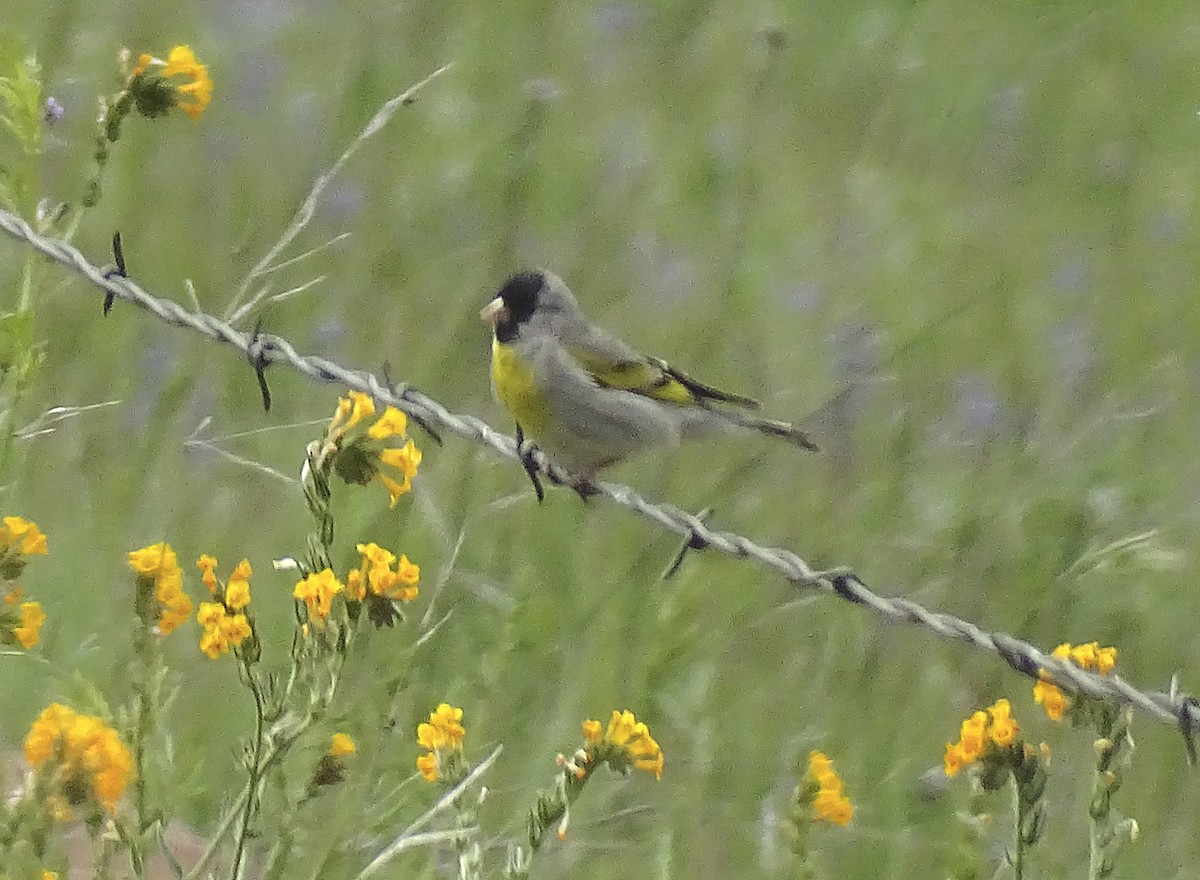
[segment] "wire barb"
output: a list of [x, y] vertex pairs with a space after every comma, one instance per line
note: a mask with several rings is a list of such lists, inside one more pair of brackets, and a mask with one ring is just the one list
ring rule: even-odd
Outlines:
[[[120, 231], [115, 231], [112, 238], [112, 250], [116, 267], [105, 272], [105, 278], [120, 277], [124, 278], [128, 277], [124, 257]], [[102, 312], [104, 316], [108, 315], [114, 302], [115, 294], [107, 290], [103, 301]]]
[[265, 369], [271, 362], [266, 353], [266, 348], [263, 342], [263, 336], [261, 332], [262, 320], [261, 315], [257, 320], [246, 347], [246, 355], [255, 372], [265, 412], [270, 413], [272, 401], [270, 390], [265, 375]]
[[[1167, 693], [1141, 691], [1114, 673], [1102, 676], [1050, 655], [1030, 644], [1007, 634], [989, 632], [963, 619], [930, 610], [908, 599], [882, 596], [870, 590], [864, 581], [845, 568], [817, 570], [791, 550], [761, 545], [739, 534], [711, 529], [696, 516], [670, 504], [649, 502], [629, 486], [606, 482], [590, 483], [558, 467], [538, 452], [536, 473], [554, 482], [605, 497], [683, 538], [704, 540], [710, 548], [733, 557], [753, 561], [780, 574], [798, 587], [836, 594], [891, 622], [913, 622], [940, 636], [993, 653], [1030, 678], [1047, 680], [1062, 688], [1134, 707], [1162, 721], [1186, 727], [1189, 734], [1200, 728], [1200, 702], [1191, 699], [1171, 700]], [[323, 358], [300, 354], [281, 337], [263, 335], [257, 338], [263, 363], [283, 362], [309, 378], [360, 391], [459, 436], [487, 446], [509, 459], [522, 460], [517, 443], [478, 418], [450, 411], [438, 401], [405, 384], [392, 390], [371, 373], [349, 369]], [[26, 243], [115, 296], [135, 304], [166, 323], [191, 330], [250, 354], [252, 337], [213, 316], [183, 308], [178, 303], [153, 296], [126, 277], [109, 276], [70, 243], [38, 234], [19, 216], [0, 209], [0, 230]]]
[[[660, 576], [660, 580], [666, 581], [674, 577], [680, 568], [686, 555], [689, 550], [704, 550], [709, 546], [706, 540], [693, 530], [690, 536], [685, 537], [681, 545], [671, 561]], [[705, 508], [696, 514], [696, 519], [705, 525], [715, 511], [711, 508]]]
[[1178, 727], [1184, 741], [1187, 760], [1189, 766], [1195, 766], [1197, 762], [1196, 731], [1196, 716], [1200, 707], [1200, 701], [1189, 695], [1182, 694], [1179, 689], [1178, 680], [1178, 675], [1173, 675], [1169, 687], [1168, 698], [1177, 708], [1177, 719]]

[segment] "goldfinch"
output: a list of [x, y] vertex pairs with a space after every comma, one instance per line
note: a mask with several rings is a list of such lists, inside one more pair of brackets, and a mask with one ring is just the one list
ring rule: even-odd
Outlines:
[[675, 445], [685, 439], [737, 428], [756, 430], [814, 452], [818, 447], [808, 434], [784, 422], [763, 418], [747, 411], [759, 407], [755, 400], [705, 385], [656, 358], [642, 355], [587, 320], [566, 283], [550, 271], [539, 269], [512, 274], [479, 314], [493, 329], [491, 376], [495, 398], [515, 418], [519, 443], [529, 437], [556, 462], [584, 479], [646, 447]]

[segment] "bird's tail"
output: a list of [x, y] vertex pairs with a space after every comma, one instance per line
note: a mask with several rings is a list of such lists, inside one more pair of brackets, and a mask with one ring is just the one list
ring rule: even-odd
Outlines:
[[704, 409], [709, 413], [718, 417], [723, 422], [771, 436], [779, 438], [807, 450], [815, 452], [819, 451], [819, 446], [808, 433], [787, 422], [766, 418], [744, 411], [715, 408], [707, 405]]

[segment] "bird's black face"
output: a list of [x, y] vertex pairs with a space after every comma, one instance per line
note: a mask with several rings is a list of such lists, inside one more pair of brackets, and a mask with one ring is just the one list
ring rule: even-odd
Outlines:
[[537, 307], [540, 293], [545, 283], [544, 274], [536, 271], [523, 271], [510, 276], [482, 313], [485, 318], [493, 322], [496, 339], [502, 343], [512, 342], [518, 334], [519, 326], [530, 319]]

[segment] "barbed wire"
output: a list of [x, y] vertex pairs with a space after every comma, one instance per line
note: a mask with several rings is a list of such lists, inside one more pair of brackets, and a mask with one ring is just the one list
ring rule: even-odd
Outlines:
[[[909, 599], [877, 595], [850, 568], [816, 569], [791, 550], [763, 546], [739, 534], [709, 528], [701, 518], [670, 504], [650, 502], [627, 485], [598, 481], [588, 486], [588, 494], [607, 498], [687, 540], [694, 549], [709, 548], [737, 558], [751, 560], [779, 573], [799, 587], [827, 592], [867, 608], [889, 622], [918, 624], [937, 634], [995, 654], [1015, 670], [1035, 680], [1044, 677], [1061, 687], [1098, 698], [1117, 700], [1161, 720], [1177, 722], [1192, 755], [1192, 732], [1200, 728], [1200, 702], [1179, 692], [1173, 681], [1168, 692], [1143, 692], [1117, 675], [1098, 675], [1047, 654], [1032, 645], [1005, 633], [988, 631], [953, 615], [932, 611]], [[38, 234], [20, 217], [0, 209], [0, 229], [88, 279], [108, 295], [135, 304], [168, 324], [189, 329], [240, 350], [254, 367], [268, 403], [263, 371], [271, 364], [283, 363], [312, 379], [364, 392], [381, 402], [395, 406], [417, 420], [487, 446], [509, 459], [523, 460], [516, 441], [476, 417], [452, 412], [433, 398], [409, 386], [384, 382], [370, 372], [347, 368], [327, 359], [298, 353], [286, 339], [257, 331], [243, 331], [207, 313], [187, 310], [175, 302], [153, 296], [130, 279], [95, 264], [70, 243]], [[585, 484], [535, 450], [532, 455], [536, 471], [553, 483], [579, 489]]]

